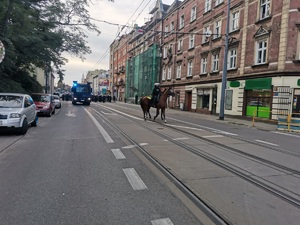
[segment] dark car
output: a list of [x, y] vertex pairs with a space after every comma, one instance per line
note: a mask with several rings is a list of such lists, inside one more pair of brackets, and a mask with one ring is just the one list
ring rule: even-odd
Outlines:
[[40, 115], [45, 115], [49, 117], [51, 117], [52, 114], [55, 114], [55, 106], [56, 106], [53, 95], [44, 93], [35, 93], [31, 94], [32, 99], [33, 99], [36, 106], [37, 113]]

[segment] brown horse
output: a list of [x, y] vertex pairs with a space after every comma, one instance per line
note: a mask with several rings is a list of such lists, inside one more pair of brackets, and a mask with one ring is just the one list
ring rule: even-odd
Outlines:
[[[160, 109], [161, 111], [161, 119], [164, 120], [165, 124], [167, 122], [165, 119], [165, 109], [167, 106], [167, 98], [174, 95], [174, 93], [171, 88], [169, 88], [165, 89], [161, 94], [159, 100], [159, 102], [155, 105], [156, 111], [156, 115], [153, 120], [154, 121], [159, 114]], [[140, 104], [144, 114], [144, 119], [145, 121], [148, 115], [151, 120], [150, 107], [151, 109], [150, 100], [151, 98], [147, 96], [145, 96], [140, 99]]]
[[143, 96], [145, 97], [141, 97], [140, 102], [141, 107], [143, 111], [144, 117], [145, 122], [147, 117], [149, 117], [151, 119], [150, 109], [151, 105], [150, 103], [151, 97], [151, 96]]

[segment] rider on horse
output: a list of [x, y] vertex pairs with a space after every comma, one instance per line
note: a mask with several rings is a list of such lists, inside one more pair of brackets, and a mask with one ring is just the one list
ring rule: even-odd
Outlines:
[[152, 97], [150, 101], [151, 106], [152, 105], [156, 105], [159, 101], [160, 93], [161, 95], [160, 85], [159, 83], [155, 83], [154, 86], [152, 93]]

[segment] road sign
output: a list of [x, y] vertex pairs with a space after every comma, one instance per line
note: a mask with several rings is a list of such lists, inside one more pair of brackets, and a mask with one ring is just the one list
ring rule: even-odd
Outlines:
[[5, 48], [2, 42], [1, 41], [0, 39], [0, 64], [3, 60], [5, 55]]

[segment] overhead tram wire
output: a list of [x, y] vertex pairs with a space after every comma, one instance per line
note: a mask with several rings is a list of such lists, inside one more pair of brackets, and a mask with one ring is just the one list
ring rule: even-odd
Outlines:
[[[114, 42], [119, 36], [124, 29], [125, 27], [129, 27], [131, 26], [127, 25], [130, 20], [134, 15], [137, 11], [142, 5], [146, 0], [143, 0], [137, 8], [133, 13], [126, 23], [127, 24], [123, 25], [117, 24], [102, 20], [103, 21], [99, 20], [96, 21], [100, 21], [98, 22], [104, 22], [108, 24], [113, 25], [122, 26], [121, 30], [118, 33], [112, 42]], [[110, 48], [109, 46], [108, 49], [106, 51], [98, 61], [96, 62], [94, 67], [102, 62], [102, 61], [106, 56], [107, 55]], [[150, 4], [148, 3], [152, 0], [150, 0], [147, 4]], [[97, 19], [93, 19], [95, 20]]]
[[[143, 0], [136, 10], [135, 10], [133, 14], [129, 19], [126, 24], [126, 25], [123, 25], [110, 22], [107, 21], [94, 19], [95, 20], [99, 22], [103, 22], [108, 24], [118, 26], [122, 26], [122, 29], [118, 33], [113, 41], [113, 42], [118, 38], [120, 34], [126, 26], [126, 28], [133, 28], [135, 28], [134, 27], [127, 25], [130, 19], [131, 19], [136, 11], [140, 8], [142, 4], [145, 0]], [[204, 33], [190, 32], [169, 32], [171, 31], [167, 32], [153, 30], [149, 30], [152, 31], [153, 31], [157, 33], [170, 34], [190, 34], [201, 35], [205, 35]], [[100, 64], [102, 61], [106, 56], [110, 48], [111, 47], [109, 47], [101, 58], [97, 61], [95, 65]], [[220, 8], [218, 9], [223, 9], [227, 8], [227, 6], [226, 4]], [[206, 9], [203, 9], [198, 12], [200, 13], [204, 13], [204, 10]], [[150, 0], [146, 5], [143, 10], [144, 10], [147, 5], [152, 1]], [[221, 34], [221, 36], [227, 35], [225, 34]], [[204, 20], [199, 20], [199, 22], [203, 21]], [[214, 35], [214, 33], [210, 34], [213, 35]], [[140, 12], [139, 16], [141, 14]], [[136, 20], [138, 18], [137, 16]], [[212, 7], [212, 2], [211, 5]]]

